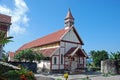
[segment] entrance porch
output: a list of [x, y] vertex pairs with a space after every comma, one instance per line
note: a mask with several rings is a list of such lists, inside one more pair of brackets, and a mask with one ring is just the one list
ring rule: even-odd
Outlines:
[[64, 56], [64, 69], [70, 71], [75, 72], [78, 71], [82, 71], [80, 70], [84, 71], [82, 70], [86, 71], [84, 70], [86, 67], [86, 58], [87, 58], [84, 51], [78, 47], [72, 47]]

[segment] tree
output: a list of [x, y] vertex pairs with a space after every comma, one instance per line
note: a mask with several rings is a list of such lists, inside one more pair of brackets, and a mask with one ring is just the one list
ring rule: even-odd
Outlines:
[[2, 58], [2, 54], [3, 48], [5, 45], [6, 44], [13, 41], [10, 39], [14, 37], [10, 36], [8, 37], [7, 38], [6, 33], [5, 31], [1, 31], [0, 29], [0, 61]]
[[23, 61], [23, 59], [26, 63], [26, 61], [30, 61], [31, 62], [36, 61], [41, 62], [39, 61], [45, 57], [40, 53], [36, 52], [31, 49], [25, 49], [27, 50], [23, 50], [16, 54], [14, 58], [19, 61]]
[[93, 60], [93, 62], [95, 66], [96, 67], [100, 67], [101, 61], [101, 60], [105, 60], [109, 58], [108, 56], [108, 52], [104, 50], [98, 51], [100, 50], [96, 51], [92, 50], [93, 51], [90, 51], [91, 56]]
[[116, 52], [111, 52], [110, 59], [115, 60], [120, 60], [120, 52], [118, 51]]

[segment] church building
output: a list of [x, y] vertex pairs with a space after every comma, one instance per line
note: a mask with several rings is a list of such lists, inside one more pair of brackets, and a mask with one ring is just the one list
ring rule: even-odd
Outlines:
[[[86, 68], [86, 60], [88, 57], [86, 53], [82, 47], [84, 44], [76, 29], [75, 30], [74, 21], [74, 17], [73, 17], [71, 12], [70, 9], [69, 10], [66, 17], [65, 18], [65, 23], [64, 21], [65, 27], [64, 25], [63, 29], [59, 30], [41, 38], [37, 39], [25, 44], [18, 49], [17, 52], [19, 52], [19, 51], [31, 48], [36, 51], [40, 52], [41, 53], [46, 57], [49, 57], [50, 60], [47, 62], [47, 66], [46, 66], [50, 71], [57, 70], [73, 70], [77, 69]], [[45, 63], [43, 60], [43, 64]]]

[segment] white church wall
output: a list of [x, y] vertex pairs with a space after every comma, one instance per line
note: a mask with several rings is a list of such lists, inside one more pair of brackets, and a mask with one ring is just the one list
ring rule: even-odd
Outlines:
[[52, 65], [52, 69], [59, 69], [59, 65]]
[[60, 69], [64, 69], [64, 65], [60, 65]]
[[47, 69], [50, 70], [50, 61], [43, 60], [42, 59], [40, 63], [37, 63], [37, 68], [41, 70], [43, 69]]
[[70, 49], [73, 47], [77, 47], [79, 45], [72, 43], [66, 43], [65, 49], [65, 53]]

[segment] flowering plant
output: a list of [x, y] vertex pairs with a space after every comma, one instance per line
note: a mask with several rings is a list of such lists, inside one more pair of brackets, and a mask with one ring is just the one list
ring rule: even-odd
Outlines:
[[36, 80], [33, 72], [28, 70], [24, 68], [19, 69], [21, 70], [11, 70], [5, 73], [4, 74], [5, 78], [7, 78], [7, 80]]

